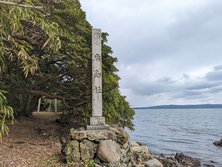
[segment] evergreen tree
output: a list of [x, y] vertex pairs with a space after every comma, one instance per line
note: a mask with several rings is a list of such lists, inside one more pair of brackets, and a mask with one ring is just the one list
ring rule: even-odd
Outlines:
[[[81, 3], [77, 0], [65, 0], [61, 1], [55, 0], [35, 0], [27, 4], [32, 4], [44, 7], [40, 10], [32, 8], [23, 8], [16, 6], [4, 6], [0, 4], [0, 10], [2, 14], [0, 16], [0, 28], [1, 32], [0, 41], [1, 73], [0, 84], [0, 88], [7, 91], [7, 97], [10, 105], [14, 108], [17, 115], [24, 115], [29, 116], [31, 112], [35, 110], [37, 105], [38, 99], [43, 96], [50, 99], [59, 99], [64, 111], [80, 116], [83, 124], [88, 123], [91, 112], [91, 32], [92, 27], [86, 19], [85, 13], [81, 8]], [[118, 124], [119, 126], [133, 128], [132, 121], [134, 112], [126, 101], [124, 96], [120, 95], [118, 82], [120, 78], [116, 75], [117, 69], [114, 64], [118, 60], [111, 56], [112, 52], [111, 48], [107, 44], [107, 33], [103, 33], [102, 38], [103, 44], [102, 48], [103, 62], [103, 98], [104, 104], [103, 109], [107, 122], [111, 124]]]

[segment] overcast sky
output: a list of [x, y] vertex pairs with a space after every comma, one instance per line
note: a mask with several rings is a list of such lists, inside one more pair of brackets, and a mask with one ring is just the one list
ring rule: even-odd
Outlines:
[[100, 28], [105, 32], [109, 32], [109, 44], [114, 50], [113, 56], [117, 57], [119, 61], [117, 65], [121, 79], [120, 83], [121, 93], [127, 97], [127, 99], [133, 107], [158, 105], [167, 104], [189, 104], [212, 103], [222, 103], [222, 5], [222, 0], [141, 0], [137, 1], [133, 0], [81, 0], [83, 10], [86, 11], [88, 21], [96, 28]]

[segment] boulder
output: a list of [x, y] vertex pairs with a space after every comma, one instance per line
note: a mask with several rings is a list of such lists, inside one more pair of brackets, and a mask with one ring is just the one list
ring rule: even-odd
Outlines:
[[215, 141], [213, 144], [217, 146], [221, 146], [222, 148], [222, 139], [219, 141]]
[[115, 132], [116, 136], [116, 140], [118, 144], [123, 145], [128, 142], [129, 138], [129, 136], [127, 132], [122, 128], [116, 128], [118, 129], [114, 128], [111, 128], [111, 130]]
[[81, 160], [84, 161], [89, 160], [94, 158], [94, 154], [96, 153], [96, 144], [93, 143], [93, 142], [86, 140], [82, 140], [84, 141], [80, 143], [80, 150]]
[[108, 163], [116, 163], [120, 161], [121, 151], [120, 147], [115, 141], [111, 140], [103, 140], [102, 142], [101, 140], [98, 146], [97, 153], [97, 157], [101, 160]]
[[176, 153], [175, 158], [179, 163], [185, 166], [196, 167], [200, 167], [201, 165], [201, 163], [199, 159], [195, 158], [193, 158], [182, 153]]
[[130, 151], [134, 154], [132, 155], [136, 156], [137, 159], [140, 159], [140, 161], [146, 161], [150, 159], [151, 157], [151, 155], [147, 147], [148, 146], [140, 146], [134, 145], [136, 146], [132, 146], [130, 149]]
[[154, 158], [146, 162], [145, 163], [145, 167], [162, 167], [164, 166], [160, 163], [161, 162]]
[[76, 162], [80, 160], [80, 156], [79, 143], [77, 140], [72, 140], [74, 141], [69, 141], [66, 145], [63, 151], [65, 153], [67, 162], [69, 163], [74, 162]]

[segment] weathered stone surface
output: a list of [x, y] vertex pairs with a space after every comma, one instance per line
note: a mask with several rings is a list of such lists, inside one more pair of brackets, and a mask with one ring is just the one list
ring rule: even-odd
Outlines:
[[217, 146], [221, 146], [222, 148], [222, 139], [219, 141], [215, 141], [213, 144]]
[[179, 163], [185, 166], [194, 167], [200, 167], [201, 165], [200, 160], [196, 159], [198, 158], [193, 158], [182, 153], [176, 153], [175, 158]]
[[101, 125], [105, 125], [105, 117], [99, 116], [93, 116], [95, 117], [90, 117], [90, 124], [91, 126], [96, 125], [97, 126]]
[[71, 141], [69, 141], [65, 147], [64, 152], [66, 155], [66, 159], [68, 163], [71, 162], [76, 162], [80, 160], [80, 153], [79, 146], [79, 142], [75, 140]]
[[132, 153], [145, 154], [149, 156], [151, 156], [151, 155], [147, 147], [145, 146], [134, 146], [130, 148], [130, 149]]
[[[164, 167], [200, 167], [201, 165], [201, 163], [199, 159], [188, 156], [182, 153], [178, 153], [174, 156], [176, 157], [165, 157], [162, 153], [159, 157], [155, 157], [163, 164]], [[204, 163], [203, 166], [205, 166]]]
[[67, 141], [63, 136], [62, 138], [61, 136], [60, 141], [62, 148], [62, 152], [63, 154], [66, 146]]
[[125, 132], [123, 128], [116, 128], [118, 129], [115, 128], [110, 129], [116, 133], [116, 137], [117, 143], [121, 144], [119, 145], [124, 145], [127, 141], [128, 143], [129, 137], [129, 136], [126, 131]]
[[149, 152], [147, 147], [145, 146], [132, 146], [134, 147], [130, 147], [130, 153], [131, 151], [133, 158], [134, 156], [134, 160], [135, 160], [139, 163], [146, 161], [149, 161], [147, 160], [151, 159], [151, 154]]
[[177, 161], [171, 157], [167, 157], [161, 156], [156, 158], [162, 163], [164, 167], [181, 167], [181, 165], [179, 165]]
[[81, 160], [86, 161], [84, 160], [89, 160], [94, 158], [94, 154], [96, 153], [96, 144], [93, 143], [93, 142], [86, 140], [82, 140], [84, 141], [80, 143], [80, 150]]
[[123, 145], [121, 145], [121, 148], [127, 151], [129, 151], [130, 147], [130, 146], [129, 142], [127, 142]]
[[92, 131], [88, 131], [87, 134], [87, 139], [92, 141], [96, 141], [105, 140], [109, 139], [109, 138], [108, 134], [106, 130], [90, 130]]
[[105, 123], [105, 119], [106, 118], [102, 117], [102, 55], [101, 36], [101, 29], [94, 29], [93, 27], [92, 32], [92, 116], [90, 119], [90, 125], [104, 125]]
[[91, 125], [87, 126], [87, 130], [108, 130], [109, 129], [109, 125], [105, 124], [101, 125]]
[[162, 163], [164, 167], [183, 167], [175, 161], [176, 160], [166, 158], [164, 157], [158, 157], [157, 159]]
[[98, 146], [97, 154], [98, 158], [105, 162], [111, 163], [115, 163], [120, 161], [121, 151], [120, 147], [115, 141], [109, 140], [103, 140], [105, 141], [101, 141]]
[[150, 160], [146, 162], [145, 163], [145, 167], [163, 167], [163, 165], [156, 159], [154, 158]]
[[131, 149], [132, 152], [143, 153], [149, 153], [148, 148], [145, 146], [135, 146], [131, 147]]
[[113, 131], [107, 130], [82, 130], [78, 131], [78, 130], [71, 129], [70, 132], [70, 136], [72, 140], [84, 141], [82, 140], [86, 139], [91, 141], [95, 141], [99, 142], [101, 140], [107, 140], [109, 139], [116, 140], [116, 135]]
[[140, 145], [136, 142], [131, 140], [130, 142], [129, 140], [129, 143], [130, 147], [137, 146], [138, 146]]
[[70, 131], [70, 135], [71, 139], [81, 141], [87, 138], [87, 131], [83, 130], [79, 130], [71, 129]]

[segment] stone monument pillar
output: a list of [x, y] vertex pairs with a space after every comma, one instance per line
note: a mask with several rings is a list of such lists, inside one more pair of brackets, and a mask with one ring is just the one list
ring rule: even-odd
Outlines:
[[94, 29], [93, 27], [92, 32], [92, 117], [90, 117], [90, 125], [86, 127], [88, 128], [86, 129], [107, 129], [108, 127], [109, 126], [105, 124], [105, 117], [102, 116], [102, 58], [101, 31], [100, 29]]

